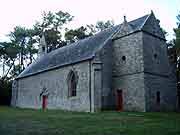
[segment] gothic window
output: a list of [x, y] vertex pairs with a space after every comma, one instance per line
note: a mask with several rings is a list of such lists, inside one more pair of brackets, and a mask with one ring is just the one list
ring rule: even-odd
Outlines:
[[159, 62], [161, 61], [157, 58], [159, 57], [157, 53], [154, 53], [153, 56], [154, 62], [157, 64], [161, 63]]
[[158, 90], [156, 93], [156, 102], [159, 106], [160, 102], [160, 92]]
[[77, 85], [78, 79], [77, 72], [72, 70], [71, 70], [68, 75], [67, 79], [68, 89], [68, 96], [71, 97], [78, 95], [77, 94]]

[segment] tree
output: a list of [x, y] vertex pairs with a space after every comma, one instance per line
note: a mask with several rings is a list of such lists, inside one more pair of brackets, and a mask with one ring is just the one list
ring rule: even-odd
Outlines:
[[180, 56], [180, 14], [178, 14], [177, 17], [177, 28], [174, 29], [175, 35], [176, 39], [175, 37], [174, 43], [176, 48], [177, 56]]
[[86, 26], [91, 30], [89, 31], [93, 34], [94, 34], [98, 32], [102, 31], [106, 29], [114, 26], [114, 22], [111, 20], [109, 20], [104, 22], [102, 21], [98, 21], [95, 25], [91, 24]]
[[35, 26], [34, 24], [34, 28], [37, 32], [38, 30], [39, 37], [44, 33], [48, 47], [48, 52], [50, 52], [50, 51], [63, 46], [66, 45], [65, 41], [62, 40], [62, 31], [67, 23], [71, 21], [72, 21], [73, 17], [69, 13], [60, 11], [55, 13], [53, 13], [49, 11], [48, 13], [44, 12], [42, 15], [42, 21], [40, 22], [36, 22]]
[[16, 58], [18, 53], [18, 49], [16, 45], [11, 43], [4, 42], [0, 44], [4, 45], [3, 46], [3, 48], [1, 48], [0, 55], [2, 62], [3, 72], [2, 70], [2, 75], [1, 79], [4, 80], [5, 80], [8, 75], [10, 71], [13, 67], [15, 63]]
[[66, 29], [65, 38], [65, 39], [67, 43], [72, 43], [85, 38], [90, 36], [94, 34], [92, 33], [87, 31], [87, 27], [82, 26], [78, 28], [77, 28], [73, 30], [73, 29], [70, 30]]
[[174, 30], [176, 38], [174, 41], [176, 49], [177, 55], [180, 56], [180, 28], [175, 28]]
[[67, 43], [72, 43], [85, 38], [93, 35], [97, 33], [98, 32], [102, 31], [110, 27], [114, 26], [114, 25], [113, 21], [107, 20], [109, 21], [103, 22], [104, 21], [99, 21], [94, 25], [92, 24], [84, 26], [86, 27], [82, 26], [81, 27], [74, 29], [66, 29], [65, 36], [64, 36]]
[[174, 41], [176, 50], [177, 58], [177, 90], [178, 102], [178, 106], [180, 109], [180, 12], [177, 16], [177, 20], [178, 20], [177, 24], [177, 28], [174, 29], [175, 34], [176, 38]]
[[10, 105], [11, 99], [11, 89], [12, 81], [6, 80], [2, 80], [0, 77], [0, 105]]
[[6, 105], [10, 105], [11, 97], [11, 76], [8, 76], [11, 70], [15, 64], [15, 60], [18, 53], [18, 51], [15, 45], [11, 43], [3, 42], [1, 43], [0, 44], [3, 46], [0, 49], [0, 57], [2, 61], [1, 62], [3, 67], [2, 76], [0, 78], [0, 104]]
[[37, 48], [36, 50], [34, 44], [37, 43], [36, 37], [38, 33], [36, 30], [30, 29], [25, 28], [20, 26], [18, 26], [14, 28], [14, 31], [10, 32], [9, 36], [11, 41], [11, 46], [9, 47], [13, 47], [14, 46], [18, 52], [17, 57], [16, 55], [16, 60], [20, 61], [19, 62], [18, 64], [20, 65], [19, 68], [18, 74], [22, 72], [29, 63], [32, 63], [33, 59], [33, 54], [37, 53]]

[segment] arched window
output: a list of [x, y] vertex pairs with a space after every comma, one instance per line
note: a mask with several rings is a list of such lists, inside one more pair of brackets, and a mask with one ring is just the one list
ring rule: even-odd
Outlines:
[[77, 89], [76, 91], [77, 87], [78, 79], [77, 72], [76, 72], [72, 70], [71, 70], [68, 75], [67, 79], [68, 89], [68, 96], [70, 97], [78, 95], [77, 94]]

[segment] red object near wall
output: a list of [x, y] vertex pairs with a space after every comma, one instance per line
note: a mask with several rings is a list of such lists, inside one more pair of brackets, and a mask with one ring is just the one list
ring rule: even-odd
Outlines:
[[44, 109], [48, 108], [47, 107], [48, 101], [48, 97], [47, 96], [43, 96], [42, 107]]
[[118, 104], [117, 102], [118, 107], [118, 111], [122, 111], [123, 109], [123, 97], [122, 90], [117, 90], [117, 98]]

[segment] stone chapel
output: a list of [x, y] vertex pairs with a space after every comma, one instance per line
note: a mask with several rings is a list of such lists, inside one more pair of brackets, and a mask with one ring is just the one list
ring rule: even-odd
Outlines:
[[42, 36], [39, 48], [39, 55], [36, 61], [27, 67], [13, 82], [12, 97], [12, 106], [24, 108], [40, 108], [57, 109], [75, 111], [79, 111], [92, 112], [104, 110], [135, 111], [140, 111], [144, 112], [151, 111], [174, 111], [176, 108], [177, 97], [176, 90], [176, 81], [175, 68], [168, 60], [166, 40], [164, 35], [160, 27], [159, 22], [154, 15], [152, 11], [151, 14], [146, 15], [135, 20], [127, 22], [125, 17], [123, 23], [98, 33], [95, 35], [47, 53], [46, 43], [44, 37]]

